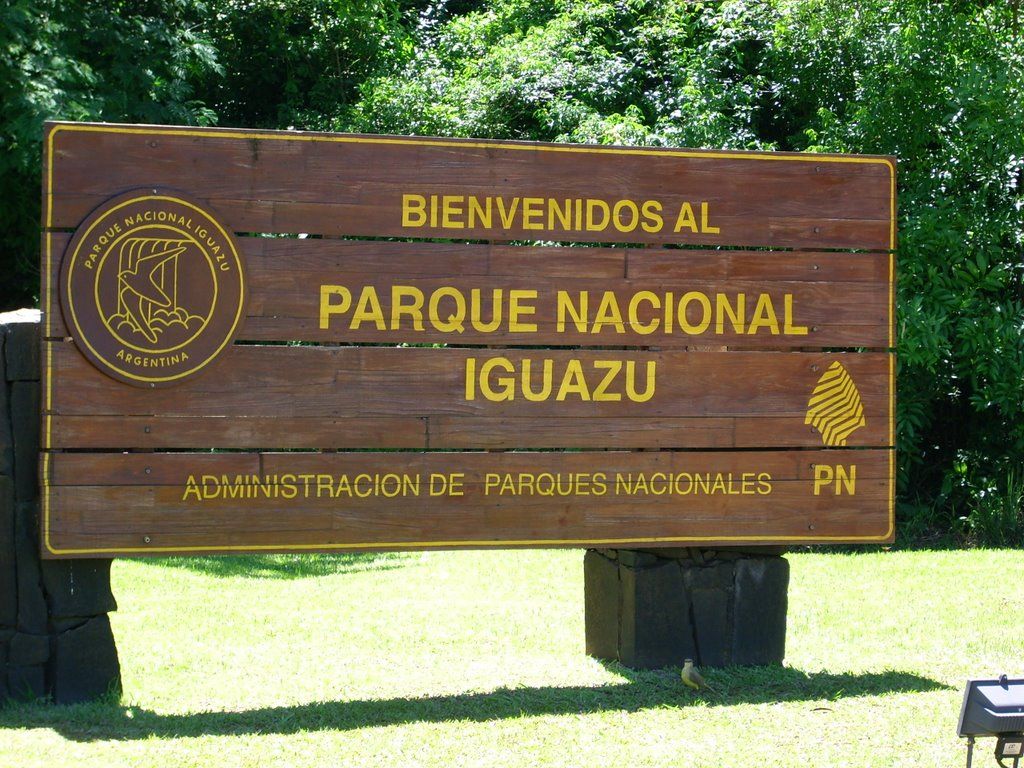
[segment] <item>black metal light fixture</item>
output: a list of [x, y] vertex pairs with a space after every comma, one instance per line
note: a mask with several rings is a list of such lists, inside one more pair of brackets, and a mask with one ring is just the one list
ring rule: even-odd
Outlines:
[[[958, 736], [968, 738], [967, 768], [971, 767], [975, 737], [980, 736], [997, 738], [995, 757], [998, 764], [1003, 768], [1019, 768], [1021, 758], [1024, 757], [1024, 679], [1009, 679], [1005, 674], [996, 679], [973, 679], [968, 681], [964, 694], [958, 726]], [[1009, 759], [1011, 763], [1003, 762]]]

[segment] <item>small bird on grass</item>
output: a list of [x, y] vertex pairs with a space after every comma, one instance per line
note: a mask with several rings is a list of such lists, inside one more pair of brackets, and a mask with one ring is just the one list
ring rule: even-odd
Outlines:
[[698, 670], [694, 667], [692, 659], [685, 659], [681, 672], [681, 679], [683, 684], [695, 690], [699, 690], [708, 687], [704, 679]]

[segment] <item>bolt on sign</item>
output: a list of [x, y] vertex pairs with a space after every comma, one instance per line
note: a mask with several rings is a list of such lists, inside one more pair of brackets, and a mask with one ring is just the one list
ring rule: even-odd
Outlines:
[[895, 167], [892, 158], [567, 145], [406, 137], [55, 123], [47, 126], [44, 146], [42, 548], [45, 557], [499, 546], [648, 546], [893, 541]]

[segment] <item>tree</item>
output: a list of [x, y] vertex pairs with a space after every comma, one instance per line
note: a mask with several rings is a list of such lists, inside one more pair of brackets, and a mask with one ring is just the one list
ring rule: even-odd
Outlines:
[[410, 54], [414, 43], [405, 25], [409, 22], [407, 11], [395, 1], [372, 0], [211, 0], [202, 21], [203, 34], [217, 52], [222, 71], [205, 71], [196, 81], [198, 95], [218, 116], [222, 124], [248, 127], [324, 129], [337, 128], [340, 115], [358, 98], [358, 88], [365, 79]]
[[0, 9], [0, 193], [5, 203], [0, 209], [0, 245], [5, 256], [8, 279], [0, 283], [0, 308], [37, 304], [41, 138], [43, 120], [52, 119], [191, 124], [210, 124], [217, 116], [194, 98], [193, 80], [218, 70], [214, 49], [194, 29], [205, 11], [204, 3], [185, 0], [116, 1], [99, 3], [82, 0], [13, 0]]

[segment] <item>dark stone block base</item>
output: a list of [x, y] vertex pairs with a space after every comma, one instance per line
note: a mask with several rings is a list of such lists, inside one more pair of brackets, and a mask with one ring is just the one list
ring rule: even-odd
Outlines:
[[42, 578], [47, 597], [49, 614], [52, 620], [73, 617], [96, 616], [118, 610], [110, 586], [110, 570], [112, 561], [108, 559], [89, 559], [85, 560], [50, 560], [41, 562]]
[[107, 695], [120, 693], [120, 668], [109, 620], [105, 613], [91, 618], [78, 626], [56, 634], [49, 669], [49, 678], [52, 682], [51, 696], [56, 704], [74, 704], [97, 699]]
[[75, 703], [94, 699], [120, 689], [120, 670], [107, 613], [117, 608], [109, 586], [110, 560], [76, 560], [44, 561], [39, 558], [39, 372], [39, 318], [37, 312], [22, 311], [0, 315], [0, 700], [50, 697], [56, 703]]
[[617, 661], [630, 668], [649, 669], [681, 665], [687, 657], [704, 667], [781, 664], [784, 657], [789, 565], [778, 549], [765, 548], [750, 550], [589, 550], [584, 559], [585, 583], [586, 652], [597, 658]]

